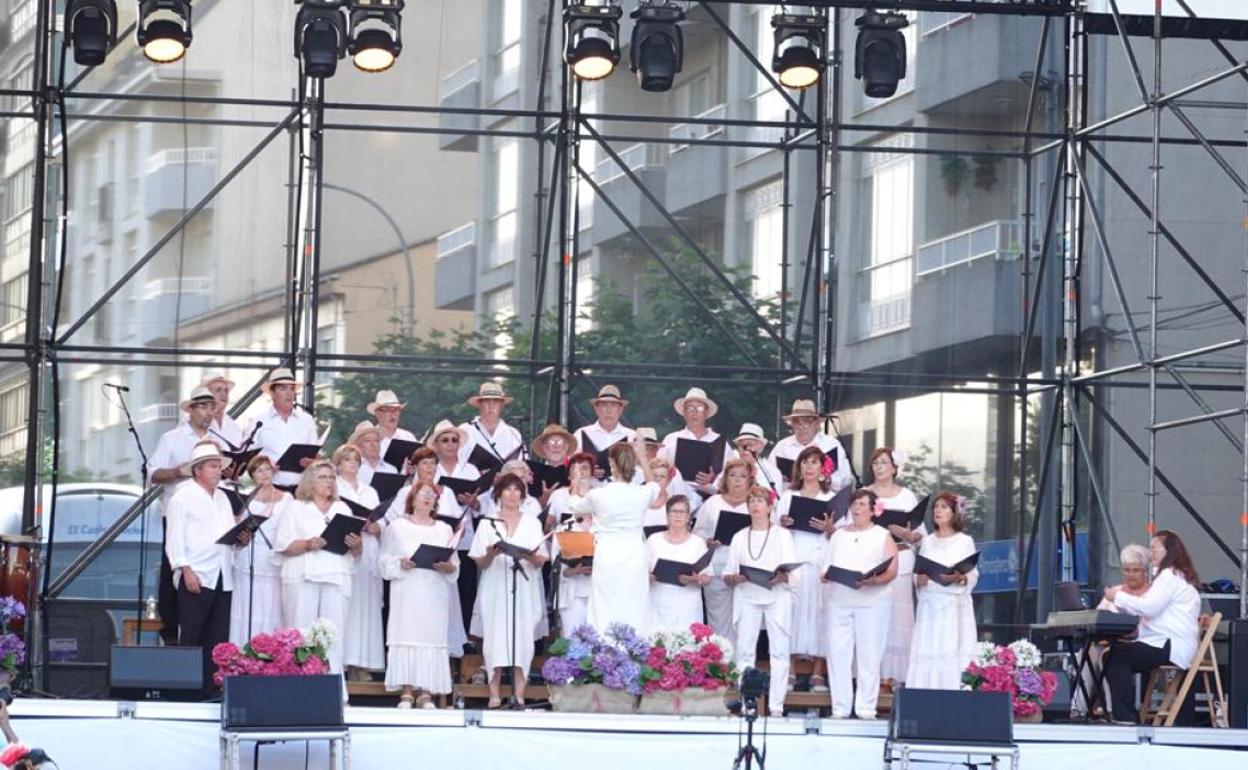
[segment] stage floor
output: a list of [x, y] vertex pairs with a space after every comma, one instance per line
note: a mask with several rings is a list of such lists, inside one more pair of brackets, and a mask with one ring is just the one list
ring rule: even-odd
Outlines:
[[[467, 711], [414, 711], [348, 706], [352, 766], [358, 770], [410, 766], [491, 770], [542, 770], [591, 767], [595, 770], [636, 770], [656, 761], [678, 763], [680, 770], [729, 769], [738, 747], [738, 719]], [[15, 728], [22, 742], [45, 749], [63, 770], [158, 767], [182, 770], [214, 770], [219, 767], [219, 707], [211, 704], [123, 703], [109, 701], [19, 700], [11, 708]], [[1248, 765], [1248, 730], [1234, 730], [1026, 724], [1014, 728], [1024, 767], [1031, 770], [1130, 768], [1134, 770], [1241, 770]], [[767, 768], [811, 768], [814, 761], [830, 769], [880, 767], [886, 723], [790, 717], [766, 721]], [[259, 766], [268, 770], [296, 770], [305, 766], [305, 746], [301, 742], [262, 747]], [[306, 755], [307, 768], [328, 767], [327, 744], [314, 742]], [[244, 767], [251, 767], [252, 746], [244, 744]], [[759, 720], [756, 742], [761, 743], [763, 722]]]

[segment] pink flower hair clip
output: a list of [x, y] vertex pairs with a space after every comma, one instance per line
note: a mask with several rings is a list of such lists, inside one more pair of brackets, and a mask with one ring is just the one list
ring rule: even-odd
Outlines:
[[878, 517], [882, 515], [885, 510], [885, 506], [884, 502], [880, 498], [876, 497], [875, 502], [873, 506], [873, 516]]

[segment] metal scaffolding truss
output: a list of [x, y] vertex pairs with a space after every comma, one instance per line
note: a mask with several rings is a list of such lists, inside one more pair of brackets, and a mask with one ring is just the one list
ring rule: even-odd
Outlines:
[[[332, 101], [333, 82], [303, 81], [294, 100], [160, 96], [78, 91], [83, 75], [64, 83], [61, 48], [53, 27], [55, 0], [38, 2], [35, 78], [31, 91], [0, 91], [31, 99], [32, 110], [8, 116], [35, 121], [37, 132], [25, 340], [0, 346], [0, 357], [25, 362], [30, 377], [24, 528], [36, 532], [44, 483], [57, 481], [57, 466], [44, 467], [45, 438], [55, 447], [60, 365], [92, 362], [164, 367], [195, 366], [225, 355], [257, 373], [256, 383], [232, 408], [237, 415], [257, 397], [264, 374], [279, 366], [298, 367], [309, 384], [318, 372], [518, 377], [550, 386], [541, 417], [568, 423], [572, 385], [590, 368], [622, 380], [688, 382], [692, 368], [657, 364], [641, 376], [617, 362], [576, 359], [578, 191], [587, 186], [713, 325], [721, 323], [671, 263], [671, 247], [636, 225], [582, 162], [581, 147], [591, 144], [613, 161], [700, 266], [721, 285], [773, 346], [775, 358], [744, 367], [697, 367], [698, 381], [779, 386], [803, 380], [827, 411], [837, 408], [839, 388], [858, 385], [905, 393], [955, 390], [1043, 400], [1039, 481], [1034, 502], [1021, 482], [1018, 502], [1020, 563], [1017, 612], [1033, 559], [1043, 574], [1071, 574], [1080, 479], [1087, 478], [1097, 513], [1115, 545], [1118, 539], [1085, 415], [1118, 436], [1148, 469], [1148, 532], [1154, 527], [1159, 482], [1240, 569], [1242, 586], [1248, 583], [1248, 515], [1241, 517], [1241, 539], [1237, 550], [1199, 512], [1158, 464], [1157, 435], [1176, 427], [1210, 421], [1243, 460], [1242, 509], [1248, 512], [1248, 419], [1244, 423], [1246, 384], [1233, 387], [1240, 407], [1215, 411], [1201, 394], [1226, 389], [1189, 381], [1176, 364], [1213, 352], [1242, 350], [1248, 360], [1244, 337], [1163, 356], [1158, 353], [1158, 264], [1164, 243], [1240, 324], [1247, 314], [1205, 271], [1197, 254], [1163, 222], [1159, 195], [1165, 177], [1160, 160], [1163, 146], [1200, 147], [1248, 199], [1248, 162], [1227, 159], [1248, 141], [1206, 137], [1183, 110], [1203, 89], [1232, 77], [1248, 81], [1248, 67], [1216, 40], [1209, 43], [1228, 61], [1223, 70], [1164, 92], [1161, 17], [1152, 38], [1128, 38], [1114, 0], [1110, 3], [1139, 99], [1135, 106], [1090, 125], [1087, 111], [1088, 45], [1085, 10], [1071, 0], [988, 2], [984, 0], [889, 0], [888, 9], [1035, 16], [1043, 21], [1022, 131], [873, 124], [846, 120], [841, 108], [853, 83], [842, 44], [853, 31], [851, 12], [869, 4], [864, 0], [817, 0], [808, 4], [828, 31], [824, 79], [799, 98], [784, 89], [727, 21], [727, 5], [774, 5], [762, 0], [699, 0], [696, 4], [731, 43], [731, 50], [765, 78], [789, 107], [784, 121], [582, 112], [581, 86], [561, 62], [560, 17], [569, 0], [546, 0], [536, 109], [465, 108]], [[533, 252], [536, 267], [533, 345], [526, 360], [329, 353], [318, 350], [317, 315], [319, 304], [323, 135], [340, 131], [517, 137], [534, 143], [538, 167]], [[1020, 269], [1021, 329], [1017, 374], [977, 377], [973, 388], [955, 374], [855, 372], [837, 369], [836, 279], [844, 258], [838, 251], [842, 164], [846, 154], [877, 151], [859, 140], [888, 133], [1010, 139], [1022, 148], [988, 153], [1022, 163], [1024, 194]], [[284, 135], [288, 145], [290, 195], [284, 311], [287, 343], [281, 353], [74, 344], [71, 337], [267, 147]], [[106, 120], [266, 128], [268, 132], [79, 318], [61, 319], [58, 266], [65, 225], [48, 179], [73, 141], [62, 143], [67, 122]], [[639, 141], [777, 150], [783, 160], [784, 285], [778, 325], [769, 320], [616, 150], [618, 143]], [[1093, 238], [1123, 312], [1137, 363], [1098, 370], [1081, 361], [1080, 279]], [[1142, 331], [1130, 313], [1119, 275], [1120, 259], [1105, 227], [1102, 201], [1087, 176], [1102, 171], [1148, 220], [1149, 324]], [[269, 108], [281, 117], [272, 121], [118, 116], [65, 108], [119, 100]], [[53, 581], [44, 580], [44, 609], [157, 497], [150, 491]], [[1100, 148], [1113, 143], [1147, 144], [1151, 155], [1148, 193], [1136, 192]], [[427, 126], [347, 120], [360, 113], [385, 116], [515, 118], [524, 130]], [[642, 128], [672, 124], [774, 131], [779, 139], [651, 136]], [[1147, 390], [1149, 416], [1111, 414], [1095, 391], [1104, 386]], [[789, 182], [795, 164], [814, 175], [811, 219], [795, 222]], [[1043, 87], [1060, 94], [1065, 117], [1058, 131], [1035, 126]], [[1158, 393], [1185, 392], [1192, 400], [1194, 417], [1159, 420]], [[1134, 116], [1152, 117], [1147, 136], [1110, 131]], [[1034, 180], [1049, 167], [1059, 176], [1043, 200], [1033, 200]], [[1152, 45], [1153, 72], [1142, 73], [1132, 47], [1144, 39]], [[1027, 476], [1027, 408], [1022, 408], [1019, 455], [1022, 476]], [[556, 344], [553, 356], [539, 347], [541, 325], [554, 324]], [[1178, 120], [1188, 135], [1163, 136], [1164, 113]], [[1036, 611], [1050, 607], [1052, 583], [1040, 580]], [[889, 147], [888, 152], [940, 154], [940, 149]], [[806, 244], [798, 265], [789, 263], [790, 244]], [[609, 134], [595, 127], [604, 122], [638, 129]], [[1060, 82], [1044, 83], [1043, 72], [1060, 67]], [[1129, 434], [1132, 427], [1148, 431], [1144, 447]], [[1032, 509], [1031, 536], [1024, 545], [1023, 525]], [[1145, 372], [1146, 385], [1127, 376]]]

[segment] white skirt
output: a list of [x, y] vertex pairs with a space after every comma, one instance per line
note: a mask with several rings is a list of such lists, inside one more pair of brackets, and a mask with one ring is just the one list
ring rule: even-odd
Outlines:
[[954, 594], [925, 590], [920, 593], [909, 665], [905, 681], [910, 688], [958, 690], [961, 686], [961, 673], [974, 657], [976, 649], [976, 628], [972, 601], [969, 594]]
[[881, 665], [880, 675], [882, 680], [893, 680], [897, 682], [907, 682], [907, 674], [911, 653], [913, 632], [915, 623], [912, 573], [898, 576], [891, 583], [893, 594], [892, 613], [888, 637]]
[[[251, 637], [263, 633], [270, 633], [283, 627], [282, 617], [281, 590], [282, 586], [280, 576], [255, 575], [255, 587], [249, 592], [248, 583], [249, 573], [234, 570], [234, 589], [232, 593], [229, 641], [240, 647], [249, 642]], [[250, 610], [254, 595], [254, 613]], [[250, 613], [250, 637], [247, 629]]]
[[696, 586], [675, 586], [668, 584], [656, 583], [651, 586], [650, 599], [650, 618], [651, 628], [655, 630], [666, 629], [678, 629], [687, 631], [692, 623], [701, 623], [703, 618], [702, 590]]
[[803, 532], [793, 532], [793, 539], [796, 558], [804, 564], [790, 575], [796, 582], [793, 598], [790, 650], [794, 655], [824, 656], [826, 651], [824, 632], [822, 585], [819, 576], [819, 567], [823, 562], [827, 539], [821, 535]]
[[409, 686], [436, 694], [443, 694], [452, 692], [452, 684], [447, 647], [430, 644], [392, 644], [388, 649], [385, 679], [386, 691], [398, 691], [404, 686]]
[[357, 667], [369, 670], [382, 670], [386, 664], [382, 619], [383, 589], [382, 579], [373, 575], [362, 563], [351, 577], [352, 586], [347, 611], [346, 627], [343, 632], [344, 656], [344, 665]]

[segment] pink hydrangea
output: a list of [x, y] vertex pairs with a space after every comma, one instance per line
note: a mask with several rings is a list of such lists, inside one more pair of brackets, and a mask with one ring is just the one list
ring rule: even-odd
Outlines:
[[692, 623], [690, 626], [690, 631], [696, 641], [700, 642], [708, 638], [713, 635], [714, 631], [709, 625], [701, 623]]

